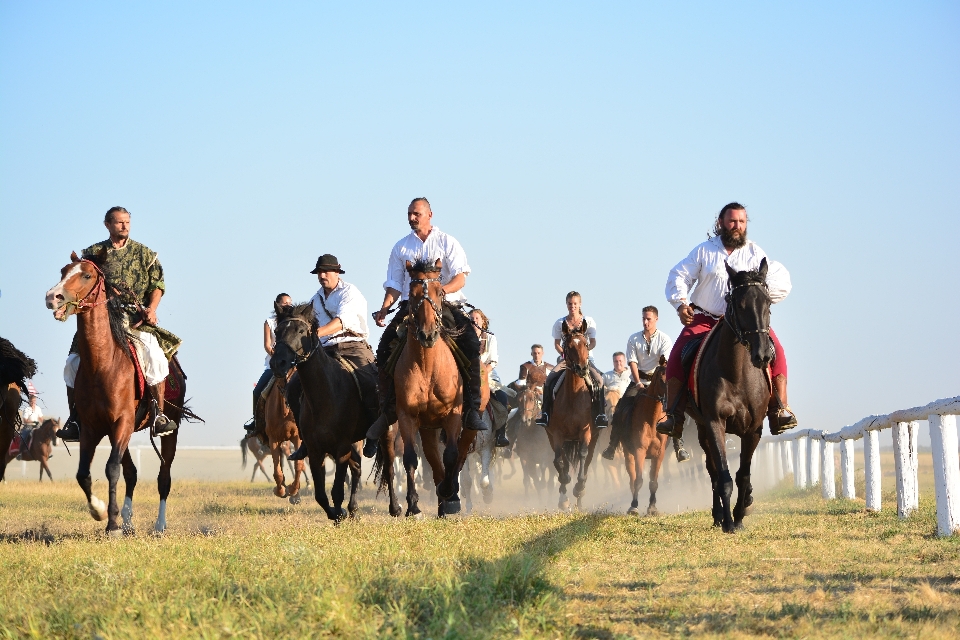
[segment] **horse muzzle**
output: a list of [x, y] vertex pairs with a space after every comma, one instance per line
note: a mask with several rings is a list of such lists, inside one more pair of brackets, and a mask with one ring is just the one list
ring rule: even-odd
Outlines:
[[436, 329], [428, 334], [421, 329], [418, 329], [416, 333], [416, 339], [424, 348], [432, 348], [438, 340], [440, 336], [440, 332]]
[[758, 336], [758, 339], [751, 345], [751, 360], [753, 365], [758, 368], [763, 369], [775, 359], [775, 351], [772, 340], [766, 335]]

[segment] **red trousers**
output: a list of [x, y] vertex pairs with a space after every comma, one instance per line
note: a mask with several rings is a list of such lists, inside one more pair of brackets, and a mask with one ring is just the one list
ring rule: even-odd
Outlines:
[[[718, 321], [711, 317], [699, 313], [694, 315], [693, 323], [685, 327], [673, 345], [668, 361], [666, 372], [667, 379], [673, 377], [679, 380], [685, 380], [681, 360], [681, 356], [684, 346], [692, 339], [706, 334]], [[784, 351], [772, 328], [769, 333], [775, 349], [775, 358], [770, 364], [772, 376], [782, 375], [787, 376], [787, 363]]]

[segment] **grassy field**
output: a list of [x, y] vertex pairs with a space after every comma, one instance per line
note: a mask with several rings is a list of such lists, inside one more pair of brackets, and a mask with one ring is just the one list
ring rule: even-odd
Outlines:
[[393, 520], [383, 515], [385, 502], [366, 491], [361, 518], [333, 528], [308, 496], [298, 508], [266, 495], [266, 484], [181, 481], [175, 485], [168, 513], [171, 529], [162, 539], [148, 535], [157, 506], [155, 489], [140, 491], [135, 517], [139, 535], [118, 540], [105, 539], [89, 516], [74, 482], [45, 484], [13, 482], [0, 486], [0, 589], [0, 635], [7, 637], [204, 637], [382, 637], [415, 638], [556, 637], [607, 638], [668, 635], [815, 637], [956, 637], [960, 621], [960, 538], [937, 539], [932, 500], [923, 500], [918, 516], [903, 523], [896, 518], [892, 494], [885, 495], [884, 512], [871, 515], [857, 502], [824, 502], [814, 493], [781, 488], [760, 498], [744, 533], [729, 537], [711, 528], [706, 511], [642, 518], [600, 512], [415, 521]]

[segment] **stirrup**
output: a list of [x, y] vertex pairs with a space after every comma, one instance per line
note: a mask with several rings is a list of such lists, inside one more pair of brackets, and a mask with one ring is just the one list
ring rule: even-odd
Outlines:
[[67, 442], [79, 442], [79, 438], [80, 426], [76, 419], [68, 418], [67, 422], [55, 433], [56, 437]]
[[[795, 415], [788, 406], [783, 406], [768, 414], [768, 420], [770, 431], [772, 435], [778, 435], [788, 430], [798, 426], [798, 422]], [[783, 415], [785, 412], [786, 416]]]
[[675, 417], [672, 413], [666, 413], [662, 419], [657, 423], [656, 428], [657, 433], [670, 436], [673, 436], [676, 427], [677, 421]]
[[691, 456], [684, 446], [682, 438], [678, 438], [674, 437], [673, 440], [673, 444], [675, 452], [676, 457], [678, 462], [684, 462], [690, 460]]
[[542, 411], [540, 415], [536, 419], [534, 423], [542, 427], [546, 427], [548, 423], [549, 417], [547, 413]]
[[501, 448], [510, 446], [510, 442], [503, 431], [504, 430], [498, 429], [496, 433], [496, 437], [495, 446]]
[[596, 416], [594, 420], [596, 428], [600, 429], [601, 428], [605, 428], [608, 426], [608, 422], [607, 418], [605, 414], [601, 413]]
[[606, 448], [600, 455], [605, 459], [612, 461], [614, 460], [617, 448], [617, 447], [612, 444]]

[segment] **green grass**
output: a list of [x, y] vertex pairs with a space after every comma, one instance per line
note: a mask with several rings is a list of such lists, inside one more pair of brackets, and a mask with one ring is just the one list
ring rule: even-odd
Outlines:
[[500, 519], [475, 517], [445, 521], [396, 521], [383, 515], [386, 504], [366, 491], [362, 518], [333, 528], [308, 496], [297, 508], [267, 494], [266, 485], [187, 482], [176, 482], [167, 515], [172, 529], [160, 539], [147, 535], [156, 509], [156, 494], [148, 482], [140, 490], [135, 518], [139, 535], [118, 540], [103, 538], [101, 524], [91, 521], [75, 483], [0, 485], [0, 590], [0, 637], [193, 637], [208, 638], [381, 637], [414, 638], [560, 637], [608, 638], [667, 635], [813, 637], [955, 637], [960, 623], [960, 538], [936, 539], [933, 503], [925, 500], [915, 518], [899, 522], [890, 493], [880, 514], [867, 513], [860, 502], [824, 502], [814, 493], [784, 488], [760, 498], [744, 532], [730, 537], [714, 529], [705, 511], [643, 519], [613, 514], [543, 514]]

